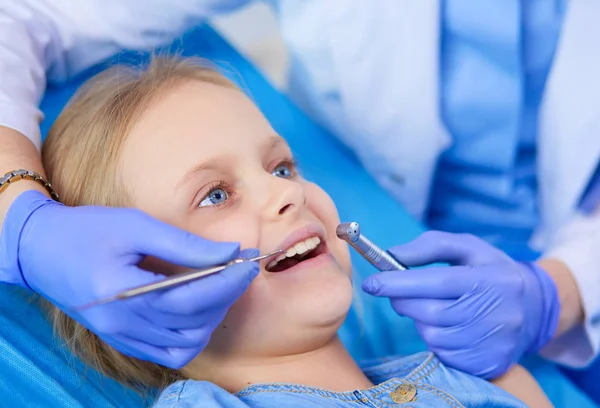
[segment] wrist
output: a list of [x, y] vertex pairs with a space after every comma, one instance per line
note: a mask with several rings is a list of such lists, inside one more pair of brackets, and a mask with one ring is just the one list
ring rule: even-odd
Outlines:
[[50, 198], [50, 194], [45, 188], [35, 181], [23, 179], [12, 185], [0, 194], [0, 219], [4, 219], [15, 200], [22, 194], [28, 191], [35, 191], [44, 195], [48, 198]]
[[532, 304], [526, 308], [531, 309], [530, 313], [525, 312], [529, 317], [527, 326], [530, 327], [531, 343], [528, 347], [527, 352], [537, 352], [553, 339], [556, 334], [558, 328], [561, 308], [559, 300], [558, 289], [554, 281], [539, 264], [532, 262], [526, 263], [537, 282], [537, 290], [531, 291], [528, 297]]
[[580, 293], [576, 282], [568, 266], [563, 262], [557, 259], [546, 258], [538, 261], [537, 263], [547, 274], [554, 283], [557, 289], [560, 308], [558, 326], [554, 338], [558, 337], [584, 322], [584, 311]]
[[[40, 159], [39, 153], [31, 141], [23, 135], [13, 129], [0, 126], [0, 177], [9, 172], [19, 169], [27, 169], [35, 172], [45, 177], [43, 166]], [[12, 185], [0, 194], [0, 227], [10, 207], [19, 195], [28, 190], [35, 190], [40, 192], [49, 197], [49, 195], [43, 187], [34, 181], [24, 179]]]
[[19, 255], [21, 251], [21, 239], [27, 224], [37, 210], [51, 203], [55, 205], [61, 205], [37, 190], [31, 189], [20, 193], [14, 200], [10, 206], [6, 215], [2, 231], [0, 235], [0, 282], [13, 284], [24, 287], [30, 287], [21, 266]]
[[25, 192], [30, 190], [34, 190], [39, 192], [45, 195], [46, 197], [51, 198], [49, 193], [42, 185], [32, 180], [24, 179], [19, 181], [19, 183], [14, 183], [8, 188], [0, 194], [0, 201], [1, 205], [5, 205], [8, 209], [18, 196]]

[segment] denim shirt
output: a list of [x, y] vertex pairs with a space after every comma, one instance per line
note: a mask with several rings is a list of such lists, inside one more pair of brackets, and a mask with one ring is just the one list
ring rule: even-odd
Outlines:
[[507, 407], [525, 407], [527, 406], [503, 390], [479, 378], [445, 367], [431, 352], [423, 352], [402, 358], [387, 359], [371, 367], [363, 368], [363, 372], [376, 385], [368, 389], [344, 392], [334, 392], [313, 387], [290, 384], [254, 384], [233, 395], [210, 382], [188, 380], [174, 383], [163, 392], [153, 408], [249, 408], [288, 407], [318, 408], [339, 407], [379, 407], [383, 408], [470, 407], [502, 408]]

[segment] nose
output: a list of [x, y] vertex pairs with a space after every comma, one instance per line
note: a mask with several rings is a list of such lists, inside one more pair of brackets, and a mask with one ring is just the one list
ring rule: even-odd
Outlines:
[[297, 181], [279, 178], [275, 178], [271, 183], [270, 194], [270, 198], [265, 206], [265, 218], [276, 219], [286, 216], [290, 216], [300, 211], [306, 204], [306, 197], [304, 185]]

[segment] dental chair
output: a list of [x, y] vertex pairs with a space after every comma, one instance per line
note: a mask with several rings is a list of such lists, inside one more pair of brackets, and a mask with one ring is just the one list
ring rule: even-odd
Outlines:
[[[186, 55], [198, 55], [213, 60], [228, 72], [230, 77], [248, 91], [277, 131], [289, 141], [305, 177], [318, 183], [334, 198], [343, 221], [358, 221], [364, 233], [384, 248], [411, 240], [425, 229], [407, 214], [400, 205], [371, 179], [353, 155], [326, 131], [314, 123], [283, 95], [273, 88], [250, 63], [230, 46], [210, 26], [201, 26], [181, 38], [168, 49]], [[135, 408], [149, 406], [153, 395], [144, 398], [86, 366], [53, 336], [51, 328], [31, 292], [6, 285], [0, 285], [0, 407], [118, 407]], [[364, 360], [384, 356], [415, 353], [426, 349], [410, 320], [397, 316], [386, 299], [375, 298], [362, 293], [359, 283], [375, 270], [356, 253], [352, 253], [357, 294], [357, 300], [340, 332], [340, 336], [356, 360]], [[536, 358], [530, 358], [525, 363], [557, 407], [595, 407], [589, 398], [575, 386], [553, 365]], [[139, 63], [148, 59], [149, 55], [136, 52], [125, 52], [89, 70], [69, 83], [49, 87], [41, 105], [46, 117], [41, 125], [44, 136], [67, 101], [81, 84], [92, 75], [117, 62]]]

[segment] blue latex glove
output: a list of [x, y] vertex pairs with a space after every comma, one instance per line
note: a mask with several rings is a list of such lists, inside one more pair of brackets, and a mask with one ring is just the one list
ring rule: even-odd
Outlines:
[[540, 267], [533, 263], [518, 263], [501, 251], [474, 236], [430, 231], [410, 243], [389, 249], [391, 254], [410, 267], [441, 262], [453, 265], [414, 270], [376, 273], [363, 282], [363, 289], [372, 295], [390, 297], [392, 306], [396, 312], [415, 320], [417, 329], [427, 345], [446, 365], [486, 379], [496, 378], [504, 373], [526, 353], [538, 351], [552, 338], [557, 328], [560, 308], [557, 290], [553, 281]]
[[[259, 272], [258, 262], [246, 262], [230, 267], [222, 272], [185, 285], [123, 301], [113, 302], [76, 313], [74, 308], [132, 287], [160, 280], [165, 277], [139, 269], [138, 265], [145, 255], [151, 255], [173, 264], [196, 268], [226, 262], [240, 255], [239, 244], [211, 242], [157, 220], [138, 210], [102, 207], [66, 207], [35, 191], [28, 191], [18, 196], [11, 206], [5, 220], [0, 238], [0, 280], [30, 288], [47, 298], [116, 349], [127, 355], [177, 369], [186, 364], [205, 347], [213, 331], [225, 316], [230, 306], [242, 295]], [[257, 250], [246, 250], [243, 256], [250, 257], [258, 254]]]

